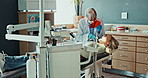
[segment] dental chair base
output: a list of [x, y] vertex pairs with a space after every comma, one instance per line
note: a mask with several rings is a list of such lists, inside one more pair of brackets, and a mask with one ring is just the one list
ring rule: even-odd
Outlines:
[[52, 47], [48, 48], [49, 56], [49, 61], [50, 59], [49, 63], [50, 77], [51, 78], [80, 78], [80, 53], [82, 45], [83, 44], [72, 43], [74, 44], [65, 44], [62, 46], [50, 46]]
[[[103, 53], [97, 54], [97, 60], [94, 64], [95, 64], [95, 71], [93, 71], [94, 69], [93, 68], [93, 57], [91, 57], [91, 59], [89, 63], [81, 65], [81, 70], [84, 71], [85, 71], [85, 78], [91, 78], [93, 74], [95, 74], [95, 78], [104, 78], [104, 76], [102, 74], [102, 61], [109, 58], [111, 56], [107, 53], [105, 52]], [[82, 61], [80, 62], [85, 62], [83, 61], [89, 60], [85, 58], [80, 60]], [[81, 78], [83, 78], [82, 76]]]

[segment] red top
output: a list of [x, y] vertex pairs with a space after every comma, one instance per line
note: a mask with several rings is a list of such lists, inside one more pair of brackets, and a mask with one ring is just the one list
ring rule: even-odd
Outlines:
[[91, 23], [90, 28], [95, 28], [101, 24], [101, 22], [96, 20], [97, 21], [92, 22], [92, 25]]

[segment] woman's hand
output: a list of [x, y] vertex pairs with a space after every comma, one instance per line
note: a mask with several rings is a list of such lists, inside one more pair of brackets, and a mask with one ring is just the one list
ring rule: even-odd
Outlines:
[[96, 36], [94, 34], [90, 33], [88, 34], [88, 38], [90, 41], [94, 41], [96, 38]]

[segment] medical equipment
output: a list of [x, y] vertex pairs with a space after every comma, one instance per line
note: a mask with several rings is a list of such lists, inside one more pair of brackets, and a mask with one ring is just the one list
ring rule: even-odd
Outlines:
[[36, 61], [34, 60], [32, 55], [30, 55], [29, 58], [29, 60], [27, 60], [26, 65], [27, 74], [27, 78], [32, 78], [36, 77]]
[[[40, 78], [60, 78], [71, 77], [71, 76], [75, 78], [79, 78], [80, 76], [80, 51], [82, 47], [81, 43], [73, 43], [69, 44], [68, 42], [63, 45], [56, 46], [46, 45], [47, 40], [45, 34], [43, 34], [43, 40], [42, 44], [45, 44], [41, 47], [40, 48], [41, 44], [38, 44], [36, 49], [38, 49], [35, 51], [40, 52], [41, 50], [41, 55], [39, 52], [39, 61], [37, 65], [37, 77]], [[12, 34], [12, 29], [13, 31], [21, 29], [25, 29], [24, 26], [26, 27], [27, 28], [31, 28], [26, 26], [31, 24], [20, 24], [18, 25], [10, 25], [7, 27], [8, 33], [7, 35], [6, 33], [6, 39], [10, 40], [14, 40], [27, 41], [40, 43], [41, 41], [40, 35], [38, 36], [24, 35]], [[57, 32], [61, 32], [60, 36], [65, 36], [69, 35], [70, 37], [69, 32], [67, 35], [63, 35], [64, 32], [62, 32], [63, 30]], [[54, 36], [58, 36], [60, 35], [56, 32], [52, 35]], [[46, 58], [46, 54], [49, 53], [50, 59], [48, 58]], [[32, 27], [35, 26], [36, 28], [38, 24], [34, 23]], [[40, 68], [40, 65], [45, 67], [41, 68], [43, 67]], [[46, 61], [46, 60], [48, 59], [48, 65]], [[16, 27], [19, 26], [21, 26], [20, 27]], [[23, 25], [23, 28], [20, 28], [22, 27]], [[63, 66], [62, 68], [60, 67]], [[57, 68], [59, 67], [60, 69]], [[45, 32], [44, 30], [43, 32]], [[43, 51], [43, 55], [42, 53]], [[29, 70], [28, 72], [30, 72]], [[20, 29], [17, 29], [18, 28]], [[61, 60], [63, 61], [60, 61]], [[41, 72], [42, 71], [44, 72]]]
[[[13, 40], [19, 40], [24, 41], [37, 42], [38, 44], [37, 48], [37, 52], [39, 52], [39, 62], [37, 64], [37, 71], [38, 69], [37, 73], [37, 77], [40, 78], [45, 78], [47, 77], [45, 76], [50, 77], [46, 75], [46, 51], [45, 53], [46, 49], [46, 41], [44, 37], [45, 37], [44, 34], [45, 36], [44, 32], [45, 34], [44, 29], [44, 10], [43, 12], [44, 5], [43, 7], [44, 3], [44, 0], [39, 0], [39, 10], [40, 10], [39, 14], [40, 18], [39, 27], [39, 36], [34, 36], [22, 35], [18, 35], [6, 34], [6, 39]], [[27, 26], [23, 26], [25, 27]], [[25, 29], [27, 28], [23, 28]]]
[[[64, 45], [60, 46], [50, 46], [50, 44], [47, 48], [47, 44], [44, 50], [46, 53], [47, 55], [47, 51], [46, 51], [48, 48], [48, 52], [52, 55], [50, 55], [49, 63], [50, 62], [49, 66], [45, 66], [51, 69], [50, 70], [46, 70], [45, 68], [45, 76], [46, 74], [48, 78], [61, 78], [68, 77], [72, 76], [76, 78], [80, 76], [80, 60], [79, 56], [80, 58], [79, 50], [80, 52], [82, 47], [80, 43], [79, 44], [75, 43], [70, 43], [72, 44], [66, 43]], [[97, 52], [99, 51], [95, 48], [90, 47], [86, 47], [86, 51], [89, 51], [90, 53], [89, 60], [85, 62], [81, 63], [81, 65], [87, 65], [89, 64], [91, 60], [90, 61], [91, 57], [91, 52]], [[12, 34], [8, 33], [10, 34], [6, 34], [7, 39], [10, 39], [16, 40], [16, 39], [17, 38], [14, 39], [14, 34]], [[17, 35], [15, 34], [19, 39], [18, 38], [17, 40], [22, 39], [21, 37], [25, 37], [28, 35], [23, 36], [21, 35]], [[37, 46], [37, 50], [38, 52], [40, 48], [38, 47], [39, 45]], [[61, 65], [62, 66], [66, 66], [66, 70], [64, 67], [61, 68]], [[44, 43], [45, 42], [48, 40], [44, 39]], [[108, 58], [108, 56], [105, 56], [105, 58]], [[100, 66], [100, 72], [102, 72]], [[32, 37], [33, 36], [29, 36], [31, 39]], [[63, 62], [66, 60], [67, 60], [67, 62]], [[101, 63], [98, 64], [101, 66]], [[57, 69], [58, 66], [60, 69]], [[10, 26], [9, 26], [10, 28], [12, 27]], [[35, 36], [35, 37], [39, 37], [37, 36]], [[56, 36], [59, 34], [55, 35]], [[29, 41], [31, 40], [26, 40]], [[68, 66], [71, 65], [70, 67]], [[15, 26], [14, 24], [13, 26]], [[19, 36], [20, 36], [21, 36], [20, 38]], [[33, 37], [34, 39], [34, 35]], [[46, 57], [46, 55], [44, 56]], [[46, 59], [48, 58], [44, 58]], [[75, 71], [74, 69], [75, 67]], [[86, 44], [86, 41], [85, 42]], [[64, 60], [61, 60], [62, 59]], [[102, 62], [102, 59], [101, 60]], [[45, 63], [46, 65], [46, 62]], [[67, 68], [68, 67], [70, 68]], [[86, 72], [87, 74], [87, 71]], [[76, 73], [73, 73], [74, 72]], [[67, 74], [68, 73], [70, 74]]]
[[[80, 76], [80, 54], [79, 52], [81, 51], [82, 45], [81, 43], [77, 43], [69, 44], [68, 43], [61, 46], [48, 46], [46, 45], [47, 39], [45, 37], [44, 22], [43, 2], [45, 0], [39, 0], [40, 8], [40, 20], [39, 24], [33, 23], [31, 24], [33, 25], [27, 24], [12, 25], [8, 26], [7, 30], [6, 39], [10, 40], [14, 40], [25, 41], [34, 42], [38, 43], [36, 50], [39, 54], [39, 62], [37, 62], [37, 78], [63, 78], [68, 77], [68, 78], [72, 77], [75, 78], [79, 78]], [[39, 36], [22, 35], [12, 34], [11, 35], [12, 31], [13, 31], [17, 30], [31, 28], [28, 26], [35, 27], [39, 27]], [[50, 57], [49, 58], [47, 62], [46, 59], [47, 49], [48, 49]], [[53, 36], [57, 36], [59, 32], [59, 30], [56, 34], [56, 31]], [[61, 32], [60, 30], [60, 36], [63, 36]], [[47, 63], [48, 61], [48, 65]], [[49, 35], [50, 37], [50, 34]]]

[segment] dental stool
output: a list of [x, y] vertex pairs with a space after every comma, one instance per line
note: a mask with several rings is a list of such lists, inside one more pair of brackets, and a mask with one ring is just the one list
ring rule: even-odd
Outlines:
[[[94, 60], [93, 55], [92, 57], [90, 52], [89, 57], [90, 58], [81, 58], [81, 71], [85, 71], [85, 73], [80, 77], [82, 78], [91, 78], [86, 76], [86, 75], [90, 73], [95, 73], [93, 72], [89, 72], [93, 70], [94, 69], [90, 70], [89, 68], [93, 66]], [[103, 61], [109, 58], [110, 57], [109, 53], [104, 52], [102, 53], [97, 54], [96, 58], [97, 56], [95, 63], [98, 64], [99, 68], [95, 69], [96, 70], [100, 71], [98, 72], [96, 72], [100, 74], [99, 75], [98, 77], [100, 78], [104, 78], [104, 76], [102, 74], [102, 61]], [[88, 61], [87, 63], [83, 63], [87, 61]], [[84, 76], [85, 76], [86, 77], [84, 77]], [[95, 75], [95, 77], [96, 77], [96, 76]]]

